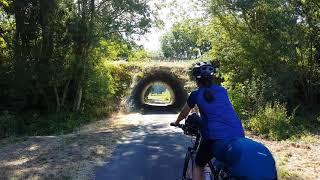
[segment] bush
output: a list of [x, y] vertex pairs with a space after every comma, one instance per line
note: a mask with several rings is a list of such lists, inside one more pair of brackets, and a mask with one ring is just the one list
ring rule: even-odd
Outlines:
[[88, 113], [96, 117], [101, 117], [109, 114], [114, 111], [118, 108], [123, 97], [128, 94], [129, 87], [132, 81], [130, 72], [124, 66], [116, 65], [106, 62], [107, 63], [102, 63], [96, 66], [93, 72], [90, 74], [84, 94], [84, 101], [83, 105], [84, 113]]
[[79, 112], [72, 112], [67, 109], [59, 112], [52, 111], [46, 112], [41, 112], [33, 110], [21, 112], [5, 111], [0, 114], [0, 138], [4, 137], [22, 135], [48, 135], [64, 133], [68, 133], [83, 125], [100, 118], [104, 117], [117, 110], [123, 97], [127, 95], [131, 81], [131, 75], [126, 67], [116, 65], [109, 63], [99, 63], [89, 72], [87, 81], [86, 82], [83, 93], [83, 97], [81, 109]]
[[146, 50], [142, 49], [139, 49], [141, 50], [137, 50], [131, 53], [128, 58], [128, 61], [141, 61], [150, 60], [151, 58], [150, 52], [149, 54]]
[[84, 124], [90, 122], [92, 118], [89, 116], [85, 114], [68, 112], [60, 112], [58, 113], [52, 113], [45, 115], [40, 116], [35, 114], [31, 117], [27, 117], [27, 116], [24, 117], [25, 121], [25, 131], [24, 129], [25, 134], [30, 135], [47, 135], [58, 134], [69, 133]]
[[228, 89], [228, 94], [231, 102], [234, 109], [237, 113], [241, 119], [245, 119], [245, 120], [249, 118], [251, 113], [253, 113], [253, 112], [248, 110], [248, 108], [252, 103], [249, 98], [247, 98], [245, 94], [242, 92], [243, 86], [239, 85], [237, 85], [237, 87], [233, 89]]
[[288, 116], [286, 108], [284, 105], [279, 103], [280, 102], [276, 102], [272, 104], [267, 104], [264, 108], [260, 108], [255, 116], [253, 117], [245, 124], [247, 128], [255, 133], [264, 135], [274, 140], [283, 140], [289, 138], [293, 133], [294, 127], [293, 129], [292, 123], [294, 119], [294, 115]]
[[298, 112], [297, 110], [296, 116], [293, 121], [292, 124], [293, 127], [295, 127], [295, 134], [299, 137], [302, 135], [314, 134], [318, 134], [319, 133], [320, 125], [320, 120], [319, 113], [313, 112], [311, 112], [300, 110]]
[[89, 122], [94, 118], [84, 114], [74, 113], [68, 112], [64, 112], [44, 114], [41, 115], [33, 112], [27, 112], [23, 114], [16, 114], [14, 115], [8, 112], [3, 112], [0, 116], [0, 138], [12, 136], [29, 135], [48, 135], [72, 132], [74, 129], [84, 124]]
[[10, 112], [4, 111], [0, 116], [0, 138], [2, 137], [6, 137], [12, 135], [14, 135], [13, 132], [16, 132], [16, 120], [14, 116], [9, 113]]

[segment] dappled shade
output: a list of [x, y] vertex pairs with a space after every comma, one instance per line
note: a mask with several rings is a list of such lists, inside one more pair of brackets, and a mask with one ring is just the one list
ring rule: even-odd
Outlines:
[[190, 138], [184, 135], [180, 129], [169, 126], [170, 121], [177, 116], [174, 114], [165, 114], [161, 115], [143, 115], [143, 123], [128, 136], [122, 138], [122, 141], [113, 153], [112, 157], [107, 160], [108, 163], [101, 167], [97, 167], [95, 171], [95, 180], [114, 179], [128, 179], [132, 180], [149, 179], [155, 180], [160, 179], [170, 180], [171, 179], [179, 179], [181, 175], [185, 153], [190, 142]]

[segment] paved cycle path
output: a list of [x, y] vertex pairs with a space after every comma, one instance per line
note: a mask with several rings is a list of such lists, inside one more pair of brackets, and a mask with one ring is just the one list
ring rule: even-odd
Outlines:
[[176, 180], [181, 178], [182, 168], [185, 153], [190, 142], [190, 138], [184, 135], [181, 130], [169, 126], [169, 123], [176, 119], [177, 115], [173, 114], [153, 114], [151, 115], [141, 115], [142, 119], [138, 128], [127, 135], [115, 150], [111, 158], [108, 159], [106, 165], [96, 168], [94, 179], [101, 180]]

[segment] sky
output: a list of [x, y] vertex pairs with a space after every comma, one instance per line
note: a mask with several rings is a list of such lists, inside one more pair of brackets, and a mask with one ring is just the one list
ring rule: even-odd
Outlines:
[[163, 35], [167, 32], [169, 32], [174, 23], [180, 22], [184, 19], [189, 18], [196, 18], [203, 17], [205, 13], [203, 12], [205, 11], [199, 0], [152, 0], [148, 2], [148, 4], [152, 11], [156, 11], [160, 20], [163, 21], [163, 28], [153, 27], [150, 30], [150, 32], [141, 37], [136, 43], [143, 46], [147, 51], [154, 52], [158, 52], [160, 49], [160, 40]]

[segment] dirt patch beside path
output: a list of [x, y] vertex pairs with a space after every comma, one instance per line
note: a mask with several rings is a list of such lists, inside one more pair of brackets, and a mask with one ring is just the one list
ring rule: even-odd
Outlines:
[[66, 135], [51, 136], [28, 137], [0, 140], [0, 179], [90, 179], [94, 167], [103, 164], [107, 157], [111, 155], [118, 142], [124, 135], [132, 130], [138, 123], [138, 119], [130, 121], [122, 119], [127, 116], [117, 115], [113, 121], [107, 120], [103, 120], [89, 125], [82, 128], [78, 132]]
[[301, 180], [320, 180], [320, 141], [319, 143], [320, 136], [315, 135], [304, 138], [298, 140], [278, 141], [273, 141], [261, 138], [261, 137], [250, 134], [249, 133], [249, 137], [255, 139], [264, 144], [269, 148], [276, 160], [278, 168], [278, 172], [280, 175], [280, 179]]

